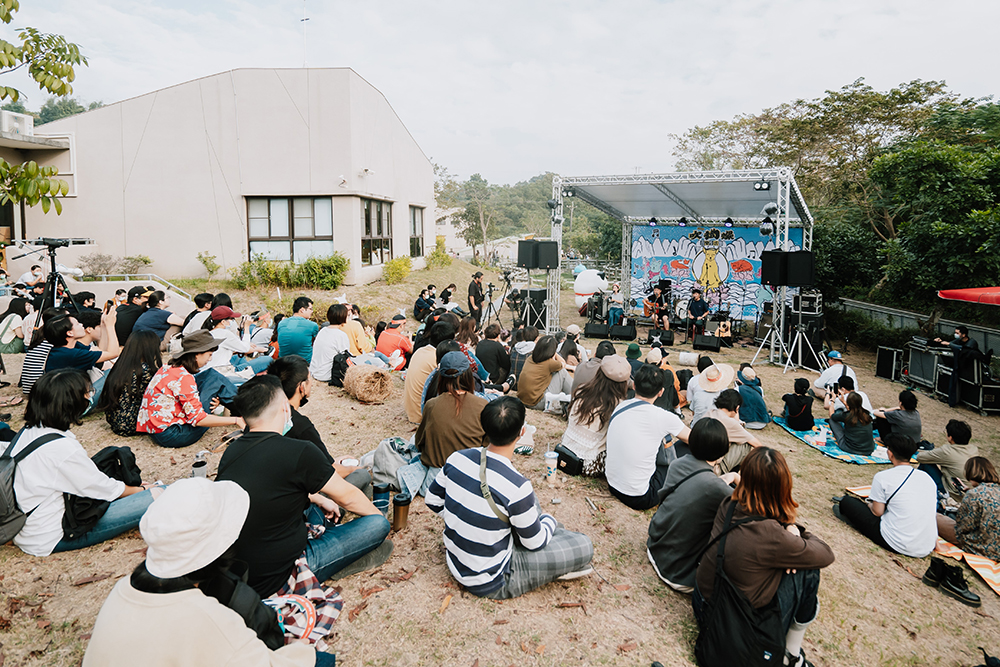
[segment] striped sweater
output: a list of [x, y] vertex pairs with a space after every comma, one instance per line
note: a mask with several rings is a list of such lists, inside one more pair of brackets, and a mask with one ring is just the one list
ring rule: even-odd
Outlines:
[[452, 576], [473, 594], [482, 596], [502, 587], [513, 550], [513, 532], [517, 533], [518, 542], [525, 549], [535, 551], [547, 545], [556, 527], [556, 521], [551, 515], [539, 513], [531, 483], [514, 468], [509, 459], [489, 452], [487, 460], [487, 478], [494, 501], [501, 512], [509, 518], [509, 525], [496, 516], [481, 493], [479, 475], [482, 448], [470, 448], [451, 454], [426, 494], [425, 503], [433, 511], [442, 515], [445, 522], [444, 539], [448, 566]]

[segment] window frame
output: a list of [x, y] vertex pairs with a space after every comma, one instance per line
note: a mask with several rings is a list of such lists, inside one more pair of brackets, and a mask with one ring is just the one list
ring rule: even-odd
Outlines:
[[[409, 208], [410, 215], [409, 222], [409, 249], [411, 258], [423, 257], [425, 248], [424, 241], [424, 217], [425, 207], [410, 205]], [[419, 217], [419, 226], [418, 224], [417, 217]]]
[[[288, 259], [268, 260], [271, 261], [289, 261], [293, 263], [301, 263], [296, 260], [295, 253], [296, 242], [313, 242], [317, 241], [334, 243], [333, 196], [245, 196], [247, 215], [247, 256], [252, 257], [254, 253], [252, 248], [254, 243], [288, 243]], [[263, 201], [267, 207], [267, 217], [268, 237], [253, 236], [251, 221], [265, 219], [251, 214], [252, 201]], [[330, 222], [330, 234], [316, 235], [316, 222], [317, 200], [329, 200]], [[287, 204], [286, 208], [287, 222], [286, 233], [282, 235], [273, 235], [274, 221], [272, 211], [272, 203], [277, 200], [284, 200]], [[296, 220], [307, 219], [311, 221], [311, 235], [296, 235], [295, 224]], [[296, 200], [309, 201], [310, 217], [296, 216]]]
[[[393, 259], [393, 238], [392, 211], [393, 201], [366, 198], [361, 198], [361, 266], [380, 266]], [[373, 261], [373, 253], [378, 247], [378, 262]]]

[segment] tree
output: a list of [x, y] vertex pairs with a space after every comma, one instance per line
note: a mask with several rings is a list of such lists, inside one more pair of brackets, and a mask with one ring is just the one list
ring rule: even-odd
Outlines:
[[39, 112], [38, 125], [42, 125], [63, 118], [75, 115], [87, 111], [75, 98], [59, 98], [51, 97], [44, 103]]
[[434, 189], [437, 212], [443, 216], [436, 221], [443, 220], [447, 211], [463, 206], [465, 202], [462, 197], [462, 188], [460, 184], [445, 166], [432, 162], [435, 178]]
[[27, 109], [21, 101], [13, 102], [5, 104], [1, 107], [3, 110], [18, 113], [30, 115], [35, 115]]
[[[41, 32], [31, 27], [19, 29], [15, 43], [0, 39], [0, 76], [25, 68], [41, 89], [59, 97], [72, 95], [72, 82], [75, 78], [74, 65], [88, 65], [77, 44], [70, 43], [62, 36]], [[63, 206], [56, 196], [68, 193], [68, 183], [55, 177], [58, 171], [55, 167], [38, 165], [33, 161], [13, 166], [0, 158], [0, 205], [13, 201], [33, 205], [41, 203], [44, 213], [52, 207], [60, 214]], [[0, 0], [0, 20], [9, 25], [19, 7], [19, 0]], [[18, 103], [21, 91], [9, 86], [0, 86], [0, 99]]]
[[485, 258], [488, 254], [488, 242], [496, 238], [495, 227], [498, 219], [502, 217], [503, 187], [490, 184], [478, 173], [473, 175], [462, 185], [462, 196], [468, 202], [457, 218], [462, 226], [461, 236], [475, 248], [477, 244], [482, 244]]

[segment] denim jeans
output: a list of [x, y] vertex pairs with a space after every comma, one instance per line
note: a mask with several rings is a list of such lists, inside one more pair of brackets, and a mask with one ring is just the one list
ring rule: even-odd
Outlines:
[[237, 393], [236, 387], [230, 380], [213, 368], [204, 368], [195, 375], [195, 379], [202, 405], [206, 412], [210, 410], [210, 404], [213, 398], [217, 397], [224, 406], [232, 402]]
[[372, 551], [384, 542], [390, 531], [390, 525], [387, 519], [380, 514], [358, 517], [348, 523], [336, 525], [326, 522], [322, 512], [316, 505], [311, 505], [305, 514], [307, 523], [318, 525], [326, 523], [326, 531], [320, 538], [309, 540], [306, 549], [307, 564], [319, 581], [323, 582], [334, 574]]
[[316, 651], [316, 660], [315, 667], [335, 667], [336, 663], [336, 659], [335, 654], [326, 653], [320, 651]]
[[156, 444], [163, 447], [172, 448], [180, 448], [188, 446], [200, 440], [208, 429], [208, 427], [193, 426], [186, 423], [172, 425], [162, 432], [149, 434]]
[[80, 537], [70, 540], [63, 539], [56, 546], [53, 552], [59, 552], [79, 549], [91, 546], [108, 540], [138, 526], [141, 518], [153, 500], [151, 493], [149, 489], [111, 502], [106, 512], [92, 529]]
[[623, 309], [618, 307], [613, 307], [609, 309], [608, 322], [609, 326], [617, 326], [623, 317]]
[[272, 357], [264, 355], [253, 358], [249, 358], [236, 355], [232, 355], [230, 362], [234, 369], [238, 371], [247, 368], [251, 368], [256, 375], [266, 370], [274, 360]]
[[107, 374], [108, 373], [103, 373], [97, 380], [92, 383], [93, 396], [91, 397], [89, 405], [84, 414], [88, 414], [92, 412], [97, 404], [104, 386]]

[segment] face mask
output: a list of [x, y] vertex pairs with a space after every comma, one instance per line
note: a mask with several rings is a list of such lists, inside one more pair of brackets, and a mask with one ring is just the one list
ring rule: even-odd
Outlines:
[[954, 336], [955, 339], [959, 339], [961, 338], [961, 334], [959, 333], [955, 333]]
[[285, 435], [292, 427], [292, 417], [290, 409], [289, 411], [281, 435]]

